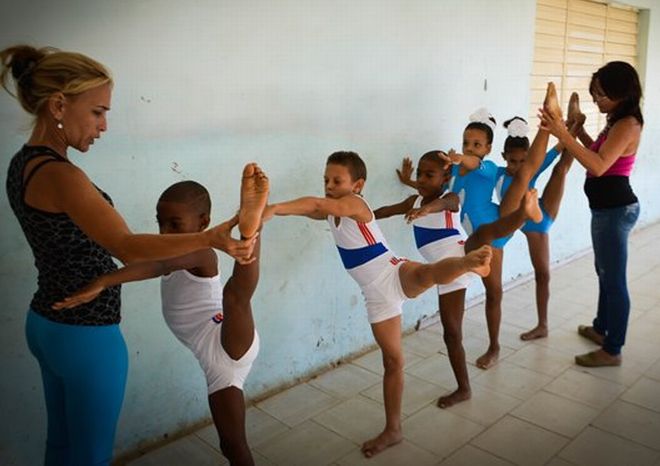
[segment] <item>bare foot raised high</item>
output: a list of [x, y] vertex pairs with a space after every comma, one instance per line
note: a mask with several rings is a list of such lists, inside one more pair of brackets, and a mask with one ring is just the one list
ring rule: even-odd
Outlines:
[[544, 109], [550, 113], [554, 117], [561, 119], [562, 117], [562, 112], [559, 103], [557, 93], [555, 86], [553, 82], [548, 82], [546, 94], [543, 104]]
[[568, 103], [566, 124], [569, 129], [572, 125], [572, 124], [585, 118], [585, 115], [581, 111], [579, 103], [579, 95], [577, 92], [573, 92], [570, 97]]
[[249, 163], [244, 167], [241, 188], [241, 202], [239, 214], [239, 230], [242, 237], [247, 238], [252, 238], [257, 232], [261, 225], [263, 211], [267, 203], [269, 191], [269, 181], [266, 175], [256, 163]]

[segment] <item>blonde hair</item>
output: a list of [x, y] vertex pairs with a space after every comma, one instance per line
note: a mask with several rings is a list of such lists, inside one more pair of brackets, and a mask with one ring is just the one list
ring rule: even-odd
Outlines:
[[[23, 109], [33, 115], [38, 116], [47, 100], [54, 94], [60, 92], [66, 96], [73, 96], [107, 83], [112, 84], [112, 78], [108, 69], [100, 63], [82, 54], [62, 51], [51, 47], [36, 48], [28, 45], [16, 45], [0, 51], [0, 61], [1, 65], [0, 82], [5, 90], [11, 95], [17, 98]], [[10, 73], [13, 79], [16, 91], [15, 95], [9, 88]]]

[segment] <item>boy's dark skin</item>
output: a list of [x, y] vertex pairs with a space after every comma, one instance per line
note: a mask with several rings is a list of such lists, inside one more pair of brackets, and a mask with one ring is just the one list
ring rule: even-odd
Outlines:
[[[440, 397], [437, 402], [437, 407], [446, 408], [471, 397], [471, 390], [466, 362], [465, 352], [462, 343], [462, 324], [464, 312], [466, 288], [439, 295], [439, 313], [444, 331], [443, 336], [451, 366], [459, 387], [451, 394]], [[448, 174], [442, 167], [439, 161], [426, 160], [422, 158], [418, 165], [414, 186], [423, 197], [421, 204], [422, 207], [436, 200], [442, 209], [457, 212], [459, 208], [459, 200], [457, 195], [453, 193], [448, 193], [443, 196], [445, 184], [448, 180]], [[396, 215], [404, 215], [409, 222], [416, 217], [421, 209], [412, 209], [417, 196], [413, 195], [398, 204], [382, 207], [373, 211], [376, 219], [385, 218]], [[411, 163], [408, 158], [409, 168], [412, 172]], [[407, 169], [405, 159], [403, 169]]]
[[[240, 359], [249, 349], [253, 342], [255, 329], [250, 301], [256, 289], [259, 277], [260, 240], [257, 236], [252, 259], [243, 264], [235, 262], [232, 275], [225, 284], [223, 290], [221, 341], [224, 350], [234, 360]], [[159, 277], [177, 270], [185, 270], [198, 277], [213, 277], [219, 274], [216, 252], [209, 248], [168, 260], [132, 264], [117, 271], [99, 278], [72, 296], [52, 306], [57, 309], [72, 307], [94, 299], [103, 289], [114, 284]], [[247, 441], [245, 429], [245, 404], [243, 391], [237, 387], [231, 386], [210, 394], [208, 398], [213, 420], [217, 430], [223, 455], [228, 459], [231, 465], [250, 466], [254, 463]], [[231, 226], [239, 225], [239, 230], [252, 236], [256, 234], [267, 198], [268, 180], [257, 166], [244, 169], [241, 199], [241, 214], [230, 220]], [[192, 203], [160, 199], [157, 205], [157, 217], [160, 233], [191, 233], [203, 231], [210, 225], [209, 212], [201, 211]]]
[[[460, 209], [459, 197], [454, 193], [443, 194], [450, 175], [444, 167], [443, 153], [438, 152], [438, 159], [434, 161], [431, 157], [420, 159], [415, 182], [409, 179], [412, 169], [411, 159], [404, 159], [401, 171], [397, 170], [400, 180], [408, 186], [414, 186], [423, 197], [420, 208], [412, 209], [417, 195], [411, 196], [398, 204], [382, 207], [373, 211], [376, 218], [385, 218], [395, 215], [404, 215], [409, 223], [416, 218], [435, 212], [448, 210], [455, 212]], [[458, 383], [458, 389], [448, 395], [440, 397], [437, 402], [438, 407], [446, 408], [471, 397], [471, 391], [462, 341], [462, 323], [465, 305], [465, 289], [439, 295], [440, 318], [444, 329], [443, 336], [452, 368]], [[467, 238], [465, 245], [466, 253], [485, 245], [490, 245], [494, 239], [511, 234], [524, 223], [526, 215], [538, 208], [538, 202], [534, 209], [521, 203], [519, 208], [511, 214], [503, 217], [492, 223], [483, 225]], [[531, 196], [527, 193], [525, 199]]]

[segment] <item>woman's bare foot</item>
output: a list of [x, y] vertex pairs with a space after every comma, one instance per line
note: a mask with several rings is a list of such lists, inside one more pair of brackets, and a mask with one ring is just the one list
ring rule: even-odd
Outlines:
[[538, 191], [535, 189], [531, 189], [523, 196], [522, 203], [526, 216], [534, 222], [537, 223], [541, 222], [543, 219], [543, 214], [540, 208], [538, 198]]
[[403, 440], [403, 436], [400, 430], [394, 431], [385, 430], [376, 437], [367, 441], [362, 445], [361, 450], [364, 456], [368, 458], [372, 457], [389, 447], [398, 444]]
[[548, 336], [548, 329], [546, 325], [537, 325], [536, 327], [528, 331], [521, 334], [520, 339], [524, 341], [528, 341], [536, 339], [545, 338]]
[[494, 366], [498, 362], [499, 356], [499, 352], [500, 352], [499, 348], [495, 349], [489, 347], [486, 353], [485, 353], [476, 360], [476, 365], [478, 368], [486, 370]]
[[475, 273], [482, 277], [488, 276], [490, 272], [490, 263], [492, 256], [492, 250], [490, 246], [484, 245], [477, 249], [469, 252], [465, 257], [466, 264], [469, 270], [470, 271]]
[[267, 203], [269, 190], [269, 181], [266, 175], [256, 163], [249, 163], [244, 167], [241, 188], [241, 202], [239, 214], [239, 230], [242, 237], [247, 238], [252, 238], [257, 232], [261, 225], [263, 211]]
[[575, 356], [575, 364], [586, 367], [620, 366], [622, 361], [621, 355], [611, 355], [602, 349], [601, 349], [581, 355]]
[[578, 334], [583, 337], [586, 338], [599, 345], [602, 346], [604, 342], [604, 335], [602, 335], [595, 330], [593, 326], [579, 325], [578, 328]]
[[562, 112], [559, 103], [555, 86], [553, 82], [548, 82], [546, 94], [543, 105], [544, 109], [554, 117], [558, 119], [562, 119]]
[[437, 402], [437, 406], [442, 409], [445, 409], [453, 405], [467, 400], [471, 398], [471, 389], [459, 388], [452, 393], [448, 395], [440, 397]]

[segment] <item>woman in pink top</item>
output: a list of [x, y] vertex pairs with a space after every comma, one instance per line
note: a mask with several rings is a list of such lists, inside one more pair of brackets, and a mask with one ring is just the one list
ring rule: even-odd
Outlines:
[[[563, 122], [544, 111], [541, 112], [541, 128], [550, 130], [587, 170], [584, 188], [592, 214], [591, 233], [595, 259], [595, 266], [599, 281], [599, 294], [597, 314], [591, 326], [578, 326], [578, 333], [601, 346], [598, 350], [575, 357], [576, 363], [583, 366], [609, 366], [621, 364], [621, 349], [625, 341], [630, 305], [626, 275], [628, 235], [638, 218], [640, 209], [638, 201], [629, 183], [629, 176], [632, 170], [643, 127], [643, 119], [639, 105], [642, 93], [638, 74], [632, 66], [624, 62], [617, 61], [608, 63], [593, 74], [590, 85], [590, 93], [600, 112], [607, 114], [607, 124], [595, 141], [582, 128], [577, 135], [582, 145], [570, 135]], [[577, 105], [571, 109], [574, 115], [580, 112]]]

